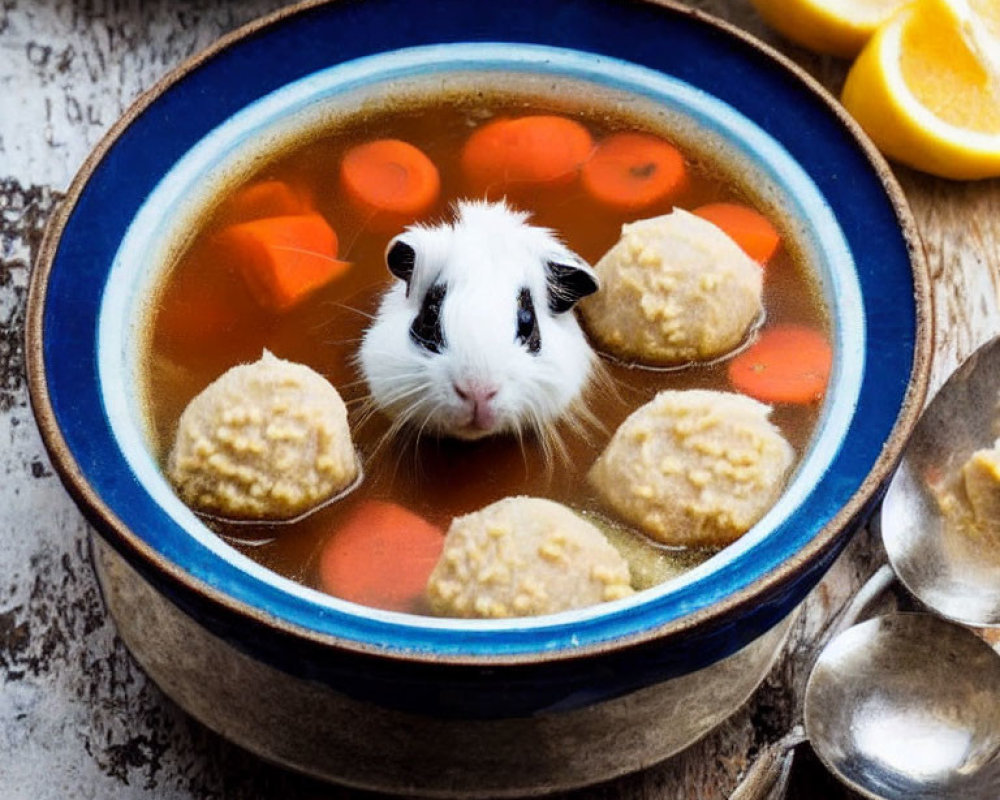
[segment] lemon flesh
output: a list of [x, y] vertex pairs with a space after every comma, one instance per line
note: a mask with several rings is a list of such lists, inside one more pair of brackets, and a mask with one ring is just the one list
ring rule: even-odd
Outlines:
[[908, 0], [752, 0], [753, 5], [764, 20], [788, 39], [813, 51], [851, 58], [858, 53], [880, 25]]
[[969, 0], [969, 5], [971, 9], [978, 17], [993, 38], [1000, 40], [1000, 4], [995, 0]]
[[915, 0], [879, 29], [857, 59], [848, 76], [842, 95], [843, 103], [884, 154], [897, 161], [938, 176], [957, 179], [973, 179], [1000, 176], [1000, 68], [995, 59], [1000, 58], [1000, 42], [990, 30], [1000, 19], [976, 15], [974, 5], [966, 0]]
[[916, 100], [946, 122], [959, 127], [989, 133], [1000, 133], [1000, 103], [996, 83], [987, 66], [971, 48], [961, 30], [952, 25], [942, 25], [936, 13], [914, 13], [901, 31], [899, 66], [902, 78]]

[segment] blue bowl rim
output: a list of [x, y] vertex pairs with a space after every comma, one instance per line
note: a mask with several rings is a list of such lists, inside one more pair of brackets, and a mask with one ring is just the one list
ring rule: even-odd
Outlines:
[[268, 15], [225, 36], [202, 53], [179, 66], [139, 98], [98, 144], [75, 178], [64, 201], [47, 228], [30, 284], [27, 329], [27, 355], [30, 395], [43, 439], [67, 488], [111, 542], [143, 568], [167, 577], [236, 613], [291, 634], [349, 650], [407, 660], [475, 664], [526, 663], [601, 653], [687, 631], [702, 625], [719, 623], [727, 612], [773, 591], [836, 545], [839, 533], [856, 517], [892, 472], [908, 433], [915, 423], [927, 391], [931, 329], [929, 314], [930, 280], [905, 198], [884, 161], [857, 126], [816, 81], [790, 61], [732, 25], [671, 2], [655, 2], [667, 11], [691, 17], [739, 39], [790, 72], [826, 105], [861, 148], [883, 186], [897, 218], [907, 248], [912, 269], [916, 322], [911, 376], [896, 421], [875, 464], [847, 502], [807, 544], [773, 572], [705, 608], [627, 636], [589, 643], [585, 646], [554, 651], [476, 654], [388, 650], [378, 645], [333, 636], [278, 619], [197, 580], [138, 538], [93, 490], [59, 430], [46, 381], [42, 334], [47, 286], [62, 234], [85, 186], [124, 130], [166, 91], [183, 80], [187, 74], [243, 38], [284, 19], [337, 0], [309, 0]]

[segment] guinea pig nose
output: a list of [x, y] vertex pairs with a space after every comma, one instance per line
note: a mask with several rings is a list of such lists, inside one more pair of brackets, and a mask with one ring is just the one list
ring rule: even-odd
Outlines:
[[460, 399], [473, 405], [481, 405], [493, 399], [499, 391], [499, 387], [490, 383], [483, 383], [476, 381], [453, 381], [453, 388], [456, 394]]

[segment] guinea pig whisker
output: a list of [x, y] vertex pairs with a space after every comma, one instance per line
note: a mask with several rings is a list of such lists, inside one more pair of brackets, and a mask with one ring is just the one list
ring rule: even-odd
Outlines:
[[409, 387], [400, 389], [387, 393], [381, 398], [380, 403], [383, 408], [388, 407], [395, 407], [404, 401], [424, 393], [430, 387], [429, 384], [419, 384]]
[[349, 345], [359, 345], [363, 337], [351, 337], [353, 338], [324, 339], [322, 343], [327, 346], [338, 347]]
[[[362, 378], [360, 378], [341, 384], [338, 388], [343, 391], [349, 391], [366, 385], [366, 381]], [[362, 396], [364, 397], [371, 398], [372, 396], [369, 392]], [[351, 402], [355, 402], [358, 398], [351, 398]]]
[[346, 243], [343, 249], [345, 255], [350, 253], [357, 240], [367, 228], [371, 220], [375, 215], [376, 212], [371, 212], [364, 221], [362, 225], [358, 227], [354, 234]]
[[392, 420], [388, 428], [379, 443], [379, 448], [385, 443], [392, 440], [398, 439], [401, 431], [405, 431], [411, 415], [408, 408]]
[[[359, 430], [368, 426], [382, 409], [370, 394], [360, 399], [360, 408], [356, 425]], [[380, 450], [387, 440], [395, 438], [399, 429], [405, 422], [405, 418], [401, 420], [397, 418], [391, 421], [389, 426], [381, 435], [370, 455], [374, 457]]]
[[323, 305], [326, 305], [354, 313], [363, 317], [369, 320], [375, 320], [376, 315], [368, 312], [356, 307], [333, 301], [331, 301]]
[[405, 414], [408, 405], [403, 404], [412, 398], [427, 394], [428, 390], [433, 389], [433, 384], [425, 378], [415, 382], [411, 379], [418, 376], [401, 375], [397, 388], [388, 390], [379, 397], [378, 404], [381, 408], [396, 410], [398, 414]]
[[[425, 401], [421, 400], [403, 408], [392, 421], [389, 427], [379, 440], [372, 452], [372, 457], [391, 441], [398, 440], [401, 431], [406, 431], [410, 422], [425, 404]], [[407, 396], [427, 390], [428, 385], [417, 385], [403, 394]], [[428, 412], [433, 414], [433, 407]]]
[[345, 401], [345, 404], [350, 408], [358, 405], [360, 411], [376, 410], [377, 406], [372, 394], [368, 393], [366, 394], [362, 394]]
[[355, 416], [355, 426], [362, 429], [378, 410], [372, 397], [368, 396], [360, 396], [344, 402], [348, 409], [349, 413]]
[[[571, 462], [570, 452], [564, 439], [556, 427], [549, 427], [546, 431], [546, 435], [551, 441], [551, 447], [560, 464], [568, 466]], [[555, 464], [548, 465], [548, 471], [550, 475]]]
[[603, 361], [599, 359], [595, 359], [592, 365], [591, 376], [585, 389], [583, 395], [595, 394], [599, 397], [606, 398], [618, 405], [625, 406], [627, 402], [621, 391], [619, 384]]
[[530, 468], [530, 463], [528, 455], [528, 451], [525, 439], [525, 434], [522, 421], [519, 420], [513, 430], [514, 435], [519, 447], [526, 476], [529, 472]]
[[[403, 458], [407, 451], [412, 451], [414, 467], [422, 476], [422, 465], [418, 457], [420, 438], [429, 423], [433, 418], [436, 406], [425, 398], [406, 408], [387, 433], [396, 443], [396, 457], [393, 469], [393, 481], [400, 470]], [[417, 417], [423, 415], [419, 425], [414, 424]]]
[[[358, 424], [362, 424], [377, 412], [383, 409], [383, 404], [377, 401], [372, 393], [369, 392], [345, 402], [350, 409], [353, 405], [358, 405], [361, 418]], [[347, 387], [355, 387], [364, 383], [363, 379], [350, 383]]]
[[528, 420], [542, 453], [545, 470], [547, 476], [551, 476], [554, 460], [554, 454], [552, 444], [549, 435], [548, 426], [545, 424], [544, 417], [538, 409], [534, 407], [530, 407], [527, 412]]
[[578, 398], [568, 407], [563, 423], [568, 430], [576, 437], [582, 439], [591, 438], [592, 434], [596, 433], [603, 437], [607, 435], [607, 427], [603, 422], [592, 410], [584, 398]]
[[[419, 425], [415, 426], [411, 437], [414, 454], [415, 467], [419, 472], [422, 477], [424, 474], [423, 465], [419, 457], [421, 439], [434, 416], [435, 408], [433, 404], [427, 403], [427, 407]], [[397, 469], [399, 460], [397, 458]], [[413, 416], [417, 416], [415, 411]]]
[[393, 441], [395, 445], [396, 455], [393, 463], [392, 476], [392, 483], [396, 483], [396, 477], [400, 471], [404, 453], [411, 448], [415, 449], [415, 443], [411, 429], [403, 427], [397, 431]]
[[422, 421], [416, 431], [415, 440], [418, 445], [421, 437], [425, 432], [434, 415], [435, 409], [432, 405], [426, 410]]
[[581, 192], [574, 194], [568, 193], [566, 197], [561, 198], [556, 201], [551, 203], [551, 208], [555, 208], [564, 209], [575, 205], [579, 203], [581, 197], [586, 196]]
[[551, 414], [534, 407], [531, 411], [531, 421], [544, 456], [547, 479], [552, 479], [557, 463], [567, 467], [572, 464], [571, 452], [558, 426], [551, 421]]
[[382, 451], [385, 446], [396, 439], [396, 435], [400, 428], [395, 423], [385, 430], [375, 443], [369, 454], [369, 459], [374, 460]]
[[330, 263], [337, 263], [341, 264], [348, 262], [332, 257], [320, 252], [304, 248], [289, 246], [275, 246], [271, 249], [282, 251], [313, 256]]
[[382, 401], [384, 405], [388, 405], [393, 401], [409, 396], [417, 392], [424, 391], [430, 386], [430, 382], [425, 380], [412, 383], [407, 380], [410, 376], [405, 375], [401, 375], [398, 383], [397, 388], [388, 390], [383, 395], [384, 398], [391, 398], [390, 402]]

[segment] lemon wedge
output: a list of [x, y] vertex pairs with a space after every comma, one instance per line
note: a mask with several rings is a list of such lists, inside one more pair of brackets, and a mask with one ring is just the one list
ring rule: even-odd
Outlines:
[[1000, 176], [1000, 9], [995, 0], [914, 0], [877, 31], [850, 70], [842, 94], [842, 102], [886, 156], [923, 171], [953, 179], [973, 179]]
[[814, 51], [852, 58], [858, 53], [880, 25], [889, 19], [908, 0], [752, 0], [753, 5], [764, 20], [790, 40]]

